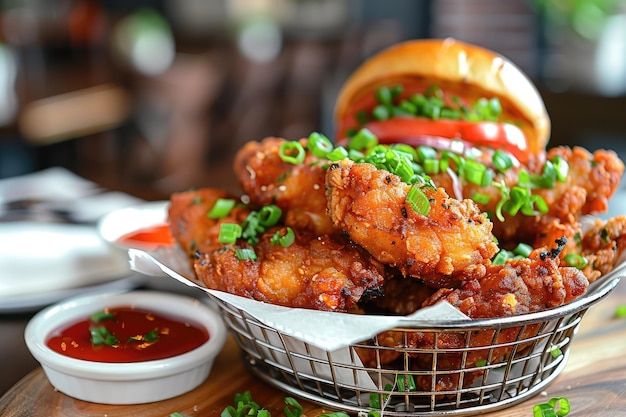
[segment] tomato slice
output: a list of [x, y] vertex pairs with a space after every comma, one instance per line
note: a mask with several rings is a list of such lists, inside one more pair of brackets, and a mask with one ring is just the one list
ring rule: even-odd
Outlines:
[[444, 141], [452, 142], [454, 138], [475, 146], [485, 146], [506, 151], [515, 156], [518, 160], [523, 161], [527, 159], [529, 150], [527, 141], [522, 131], [515, 125], [506, 123], [488, 122], [477, 122], [443, 119], [436, 120], [419, 117], [397, 117], [382, 121], [372, 121], [362, 127], [369, 129], [378, 138], [380, 143], [405, 143], [415, 145], [427, 143], [435, 143], [433, 147], [446, 148]]

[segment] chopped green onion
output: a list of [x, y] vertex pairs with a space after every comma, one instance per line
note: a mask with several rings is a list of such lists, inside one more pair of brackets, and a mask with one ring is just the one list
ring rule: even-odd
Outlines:
[[284, 236], [280, 230], [276, 231], [270, 240], [270, 243], [274, 245], [280, 245], [283, 247], [289, 247], [295, 240], [295, 235], [291, 227], [287, 227]]
[[492, 184], [494, 173], [492, 169], [487, 168], [483, 173], [480, 186], [482, 187], [486, 187]]
[[218, 238], [218, 242], [225, 244], [231, 244], [236, 242], [238, 238], [242, 237], [242, 228], [239, 224], [231, 223], [221, 223]]
[[400, 112], [405, 114], [408, 115], [416, 115], [418, 111], [417, 106], [412, 102], [408, 100], [402, 100], [399, 104], [397, 108]]
[[274, 205], [266, 205], [261, 208], [258, 213], [259, 224], [264, 227], [270, 227], [276, 225], [279, 221], [282, 215], [282, 210], [278, 206]]
[[497, 265], [504, 265], [509, 258], [509, 254], [508, 251], [504, 250], [500, 250], [494, 257], [492, 260], [492, 264]]
[[400, 143], [397, 143], [389, 145], [389, 149], [396, 151], [401, 152], [405, 154], [410, 155], [410, 159], [414, 161], [417, 160], [418, 156], [417, 151], [414, 147], [407, 144]]
[[251, 211], [241, 225], [242, 230], [241, 235], [247, 242], [253, 245], [259, 242], [258, 235], [259, 233], [263, 233], [266, 229], [260, 223], [259, 215], [258, 211]]
[[437, 159], [437, 152], [434, 148], [427, 146], [419, 146], [417, 149], [417, 158], [418, 162], [423, 162], [427, 160]]
[[441, 109], [441, 118], [455, 120], [460, 120], [462, 115], [461, 111], [457, 110], [458, 109], [453, 109], [446, 107], [445, 107]]
[[523, 243], [519, 243], [513, 251], [514, 254], [517, 255], [527, 258], [531, 253], [533, 249], [533, 247], [527, 244]]
[[398, 390], [401, 392], [405, 392], [414, 391], [417, 389], [416, 386], [413, 376], [414, 375], [409, 374], [407, 375], [397, 375], [396, 380], [398, 386]]
[[498, 220], [502, 222], [505, 220], [502, 211], [506, 203], [510, 197], [510, 190], [505, 184], [498, 182], [493, 181], [492, 185], [495, 186], [500, 191], [501, 197], [496, 206], [495, 210], [495, 214]]
[[523, 207], [529, 202], [530, 196], [530, 192], [528, 189], [516, 186], [510, 190], [510, 198], [505, 204], [503, 208], [509, 215], [515, 216], [519, 211]]
[[353, 161], [360, 161], [364, 159], [365, 158], [365, 154], [362, 152], [357, 150], [351, 149], [349, 150], [348, 151], [348, 158]]
[[554, 348], [550, 350], [550, 353], [553, 358], [557, 358], [563, 354], [561, 350], [558, 346], [555, 346]]
[[109, 320], [114, 320], [116, 316], [112, 313], [104, 311], [98, 311], [100, 312], [93, 313], [90, 317], [91, 322], [97, 323], [102, 321]]
[[423, 162], [423, 167], [424, 171], [428, 174], [438, 174], [440, 170], [440, 165], [439, 160], [435, 159], [428, 159]]
[[218, 198], [215, 203], [211, 209], [207, 214], [208, 217], [212, 219], [218, 219], [226, 217], [230, 212], [237, 202], [233, 199]]
[[364, 150], [372, 148], [378, 144], [378, 138], [370, 130], [366, 128], [362, 128], [352, 137], [351, 137], [348, 145], [348, 149], [360, 150]]
[[556, 177], [559, 182], [565, 182], [567, 178], [569, 171], [569, 166], [566, 160], [561, 157], [560, 155], [556, 155], [552, 160], [554, 166], [556, 171]]
[[626, 318], [626, 305], [621, 305], [617, 307], [615, 311], [615, 317], [618, 318]]
[[150, 343], [158, 341], [159, 338], [157, 329], [155, 329], [149, 332], [144, 335], [144, 341], [146, 342], [150, 342]]
[[364, 125], [368, 123], [369, 121], [367, 113], [365, 110], [361, 110], [357, 112], [355, 116], [359, 125]]
[[412, 208], [416, 213], [426, 216], [429, 214], [430, 208], [430, 204], [428, 199], [422, 190], [419, 186], [413, 185], [407, 194], [406, 201]]
[[546, 403], [538, 404], [533, 407], [533, 417], [562, 417], [567, 415], [570, 411], [570, 405], [568, 399], [564, 397], [558, 398], [552, 398]]
[[326, 158], [331, 161], [335, 162], [344, 159], [348, 157], [348, 152], [344, 147], [340, 146], [338, 146], [331, 152], [326, 155]]
[[394, 98], [400, 95], [403, 91], [403, 87], [401, 84], [397, 84], [391, 88], [391, 93]]
[[303, 162], [306, 156], [306, 151], [300, 143], [296, 141], [290, 141], [282, 143], [279, 149], [279, 155], [282, 161], [295, 165], [300, 164]]
[[348, 149], [352, 149], [360, 151], [373, 148], [374, 146], [378, 145], [378, 137], [372, 133], [369, 129], [364, 128], [360, 130], [354, 135], [350, 138], [350, 142], [348, 144]]
[[513, 160], [512, 156], [508, 153], [501, 150], [496, 150], [492, 157], [492, 163], [499, 171], [504, 172], [509, 169], [513, 166]]
[[[570, 404], [568, 399], [564, 397], [559, 397], [561, 398], [551, 398], [548, 402], [548, 404], [552, 406], [555, 410], [557, 416], [560, 417], [567, 415], [570, 411]], [[557, 407], [557, 403], [558, 405], [558, 410]]]
[[469, 182], [478, 185], [482, 185], [483, 176], [486, 170], [486, 166], [481, 163], [470, 159], [471, 160], [467, 160], [463, 170], [463, 177]]
[[390, 88], [383, 86], [376, 91], [375, 95], [377, 100], [382, 104], [386, 105], [390, 105], [392, 102], [392, 97], [393, 99], [392, 93]]
[[484, 358], [483, 360], [480, 360], [475, 363], [475, 366], [480, 367], [486, 366], [487, 362]]
[[[548, 204], [547, 203], [543, 197], [537, 194], [533, 195], [531, 195], [530, 200], [530, 204], [535, 207], [539, 212], [541, 214], [546, 214], [549, 210]], [[531, 213], [533, 214], [528, 214], [531, 215], [535, 215], [535, 213]]]
[[488, 204], [490, 200], [490, 196], [486, 194], [475, 192], [471, 197], [472, 200], [479, 204]]
[[286, 405], [283, 410], [286, 417], [298, 417], [302, 416], [303, 411], [303, 407], [299, 404], [297, 400], [292, 397], [285, 397], [284, 401]]
[[600, 238], [602, 242], [606, 244], [610, 243], [611, 238], [609, 232], [606, 228], [603, 228], [600, 232]]
[[379, 121], [383, 121], [388, 119], [391, 117], [391, 113], [389, 109], [389, 108], [384, 105], [380, 104], [382, 105], [378, 105], [372, 110], [372, 114], [373, 118]]
[[588, 264], [588, 260], [583, 256], [579, 254], [573, 253], [569, 253], [564, 256], [564, 260], [567, 265], [573, 267], [574, 267], [580, 270], [584, 269]]
[[328, 153], [332, 152], [333, 148], [333, 144], [326, 136], [318, 132], [314, 132], [309, 135], [307, 147], [312, 154], [313, 155], [319, 158], [325, 158]]
[[236, 257], [240, 260], [256, 260], [257, 256], [255, 252], [252, 248], [237, 248], [236, 247], [235, 252]]
[[100, 345], [113, 346], [119, 344], [119, 340], [104, 326], [96, 326], [90, 327], [91, 341], [92, 345]]
[[153, 330], [143, 335], [135, 336], [130, 337], [127, 342], [127, 343], [134, 342], [139, 342], [154, 343], [158, 341], [159, 339], [158, 331], [157, 329], [153, 329]]

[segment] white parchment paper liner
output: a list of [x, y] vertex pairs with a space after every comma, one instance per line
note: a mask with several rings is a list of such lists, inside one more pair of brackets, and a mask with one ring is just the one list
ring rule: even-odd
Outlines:
[[409, 316], [379, 316], [347, 314], [279, 306], [209, 289], [195, 279], [182, 253], [175, 249], [165, 249], [149, 252], [129, 248], [130, 266], [132, 270], [149, 275], [156, 276], [165, 274], [186, 284], [203, 290], [235, 307], [244, 311], [266, 325], [277, 330], [286, 335], [305, 342], [324, 350], [331, 351], [369, 339], [383, 331], [401, 326], [407, 322], [416, 320], [437, 322], [465, 320], [471, 320], [445, 301], [434, 306], [421, 309]]

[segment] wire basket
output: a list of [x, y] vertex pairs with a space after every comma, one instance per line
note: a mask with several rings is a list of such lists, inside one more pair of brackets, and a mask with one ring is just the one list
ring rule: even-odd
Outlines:
[[369, 340], [330, 353], [265, 325], [245, 312], [219, 299], [214, 298], [239, 346], [250, 371], [258, 378], [288, 393], [333, 409], [356, 413], [376, 410], [387, 416], [429, 416], [444, 415], [467, 416], [505, 408], [518, 403], [538, 393], [558, 376], [567, 362], [571, 342], [588, 308], [611, 292], [619, 282], [620, 276], [592, 285], [584, 296], [571, 303], [551, 310], [514, 317], [461, 321], [437, 325], [421, 322], [383, 332]]

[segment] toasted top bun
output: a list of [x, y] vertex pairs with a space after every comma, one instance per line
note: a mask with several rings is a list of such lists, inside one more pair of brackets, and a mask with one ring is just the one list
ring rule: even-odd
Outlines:
[[390, 47], [371, 57], [355, 70], [344, 84], [337, 98], [334, 117], [338, 128], [336, 139], [342, 139], [348, 126], [344, 122], [350, 112], [354, 113], [363, 109], [356, 108], [361, 97], [384, 85], [391, 86], [410, 79], [416, 80], [425, 86], [436, 85], [442, 88], [445, 92], [470, 100], [499, 97], [503, 108], [503, 119], [519, 125], [528, 141], [528, 152], [533, 155], [545, 150], [550, 134], [550, 120], [542, 98], [535, 86], [526, 75], [508, 59], [487, 49], [448, 38], [444, 39], [416, 40], [403, 42]]

